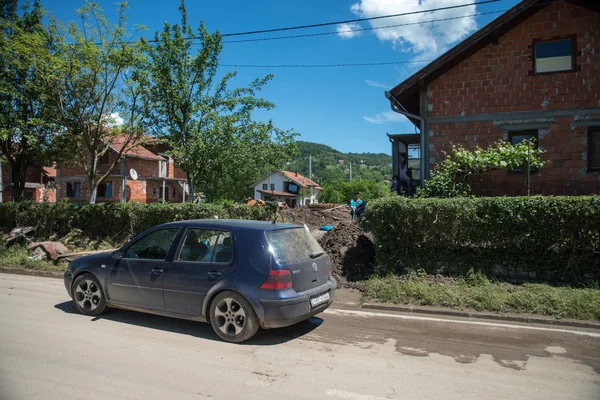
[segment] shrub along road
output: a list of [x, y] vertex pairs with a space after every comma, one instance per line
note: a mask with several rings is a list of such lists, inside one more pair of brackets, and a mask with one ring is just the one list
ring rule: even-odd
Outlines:
[[0, 274], [0, 360], [0, 387], [5, 398], [136, 398], [221, 399], [242, 398], [331, 399], [371, 400], [440, 398], [449, 399], [597, 399], [600, 393], [600, 331], [413, 316], [404, 314], [365, 312], [340, 302], [318, 318], [284, 329], [261, 332], [246, 345], [235, 345], [218, 341], [208, 325], [119, 310], [111, 310], [104, 316], [92, 318], [77, 314], [60, 280]]

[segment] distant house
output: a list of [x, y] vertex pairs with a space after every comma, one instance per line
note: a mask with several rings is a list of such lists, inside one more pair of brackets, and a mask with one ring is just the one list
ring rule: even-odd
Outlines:
[[295, 207], [309, 204], [318, 203], [318, 191], [323, 189], [318, 184], [296, 172], [278, 170], [250, 186], [253, 190], [255, 200], [259, 200], [285, 202], [289, 207]]
[[[189, 195], [186, 174], [180, 169], [174, 166], [173, 160], [163, 153], [167, 147], [148, 139], [144, 144], [137, 144], [123, 154], [121, 162], [117, 164], [108, 177], [99, 185], [97, 193], [97, 202], [127, 202], [132, 201], [141, 203], [164, 202], [183, 202]], [[62, 164], [57, 166], [56, 173], [56, 181], [58, 189], [57, 199], [66, 199], [71, 202], [83, 202], [87, 200], [88, 189], [87, 176], [83, 167], [79, 166], [71, 166]], [[100, 161], [99, 171], [105, 173], [124, 145], [124, 139], [118, 139], [112, 143], [111, 148]]]
[[[23, 195], [23, 199], [39, 202], [56, 202], [56, 192], [53, 185], [56, 177], [56, 169], [53, 167], [34, 167], [27, 170], [25, 185]], [[12, 200], [14, 185], [12, 177], [12, 172], [10, 166], [3, 160], [1, 166], [0, 177], [2, 185], [0, 185], [1, 194], [0, 198], [0, 202], [8, 202]]]
[[[539, 147], [545, 149], [544, 159], [547, 163], [531, 175], [531, 190], [533, 194], [555, 195], [600, 194], [600, 0], [524, 0], [385, 94], [394, 112], [407, 116], [422, 132], [389, 135], [392, 142], [393, 174], [398, 175], [402, 163], [413, 161], [421, 166], [413, 174], [414, 178], [428, 177], [431, 169], [442, 160], [452, 144], [460, 144], [467, 148], [486, 147], [499, 140], [516, 143], [529, 138], [535, 138]], [[469, 182], [477, 195], [522, 195], [526, 193], [521, 171], [498, 170], [476, 176]]]

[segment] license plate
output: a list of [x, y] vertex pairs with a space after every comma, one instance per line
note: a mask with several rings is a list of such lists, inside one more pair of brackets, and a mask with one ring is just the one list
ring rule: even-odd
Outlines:
[[325, 293], [318, 295], [314, 297], [310, 298], [310, 303], [312, 307], [313, 307], [322, 303], [326, 302], [330, 300], [330, 296], [329, 292], [325, 292]]

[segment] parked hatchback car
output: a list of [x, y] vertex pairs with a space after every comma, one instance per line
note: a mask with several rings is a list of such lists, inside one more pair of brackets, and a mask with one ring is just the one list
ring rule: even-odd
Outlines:
[[242, 342], [252, 337], [260, 327], [267, 329], [288, 326], [320, 313], [330, 306], [334, 298], [336, 283], [332, 276], [328, 257], [305, 226], [245, 220], [190, 220], [159, 225], [137, 236], [116, 251], [86, 256], [72, 261], [64, 275], [65, 287], [77, 310], [86, 315], [99, 315], [108, 307], [114, 307], [210, 323], [218, 337], [231, 342]]

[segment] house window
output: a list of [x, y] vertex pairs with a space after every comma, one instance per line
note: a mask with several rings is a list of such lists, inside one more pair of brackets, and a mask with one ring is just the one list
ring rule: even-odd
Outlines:
[[112, 198], [113, 196], [113, 186], [112, 182], [103, 182], [98, 185], [97, 193], [97, 197], [100, 198]]
[[79, 182], [67, 182], [66, 189], [66, 194], [67, 198], [77, 199], [81, 198], [81, 183]]
[[110, 161], [109, 156], [109, 152], [108, 150], [99, 158], [98, 163], [99, 164], [109, 164]]
[[265, 183], [262, 185], [262, 189], [264, 190], [268, 190], [268, 185], [269, 184]]
[[573, 35], [572, 37], [565, 37], [539, 40], [535, 40], [533, 44], [533, 68], [535, 74], [575, 71], [576, 67], [576, 39]]
[[273, 191], [275, 190], [275, 185], [276, 184], [272, 183], [270, 185], [270, 190]]
[[[516, 145], [526, 140], [535, 139], [534, 148], [537, 149], [538, 147], [538, 130], [529, 130], [527, 131], [515, 131], [509, 133], [510, 141], [512, 145]], [[522, 172], [522, 168], [517, 168], [510, 170], [516, 172]], [[537, 169], [531, 169], [531, 171], [537, 171]]]
[[600, 170], [600, 127], [590, 127], [588, 131], [588, 166], [590, 170]]

